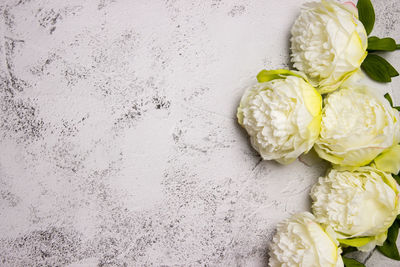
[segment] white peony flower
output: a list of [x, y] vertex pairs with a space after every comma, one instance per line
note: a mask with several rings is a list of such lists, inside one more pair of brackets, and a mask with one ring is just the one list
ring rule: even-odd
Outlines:
[[305, 73], [309, 79], [311, 84], [322, 94], [334, 91], [349, 77], [359, 68], [367, 53], [367, 35], [363, 25], [358, 19], [358, 14], [357, 9], [353, 6], [339, 3], [335, 1], [327, 0], [323, 0], [320, 2], [305, 3], [300, 15], [293, 25], [291, 32], [292, 36], [291, 41], [291, 58], [295, 68]]
[[337, 246], [338, 242], [331, 238], [315, 220], [314, 216], [309, 211], [295, 215], [289, 219], [278, 224], [277, 231], [271, 244], [269, 253], [270, 257], [269, 264], [270, 267], [289, 267], [296, 266], [319, 267], [343, 267], [344, 265], [340, 255], [341, 251]]
[[318, 136], [320, 128], [322, 99], [319, 93], [297, 73], [285, 70], [276, 70], [274, 71], [262, 71], [258, 76], [259, 81], [266, 81], [257, 84], [246, 91], [241, 100], [237, 113], [238, 121], [247, 131], [250, 136], [251, 143], [254, 149], [258, 151], [263, 159], [270, 160], [274, 159], [281, 163], [289, 163], [294, 160], [301, 154], [310, 150]]
[[315, 149], [319, 156], [335, 164], [347, 166], [363, 166], [369, 163], [382, 152], [398, 144], [400, 140], [400, 133], [399, 112], [391, 107], [387, 100], [372, 89], [366, 86], [353, 84], [350, 89], [348, 85], [332, 93], [324, 99], [324, 107], [322, 113], [322, 120], [320, 136], [315, 145]]
[[336, 238], [343, 244], [359, 247], [359, 250], [366, 251], [373, 249], [377, 245], [382, 245], [386, 238], [388, 229], [393, 223], [397, 216], [400, 212], [398, 200], [398, 192], [395, 181], [391, 175], [380, 171], [371, 167], [361, 167], [353, 171], [340, 171], [333, 169], [324, 177], [320, 177], [317, 184], [314, 185], [310, 194], [313, 201], [312, 210], [318, 222], [327, 227], [332, 229], [336, 234]]

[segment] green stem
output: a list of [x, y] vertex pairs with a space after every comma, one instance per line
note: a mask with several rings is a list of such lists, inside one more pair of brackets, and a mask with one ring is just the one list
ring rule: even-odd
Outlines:
[[400, 50], [400, 44], [396, 44], [396, 50]]

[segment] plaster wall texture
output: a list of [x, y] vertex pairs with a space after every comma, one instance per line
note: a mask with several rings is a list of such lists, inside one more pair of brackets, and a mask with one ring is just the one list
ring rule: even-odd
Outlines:
[[[262, 69], [289, 68], [289, 31], [304, 1], [242, 0], [155, 0], [151, 1], [137, 0], [56, 0], [3, 0], [0, 4], [0, 266], [266, 266], [268, 245], [277, 223], [294, 213], [310, 209], [309, 190], [319, 176], [324, 174], [328, 165], [311, 155], [286, 166], [262, 160], [250, 146], [245, 132], [238, 126], [235, 116], [237, 105], [245, 88], [255, 82], [255, 75]], [[400, 4], [395, 0], [374, 1], [377, 17], [374, 35], [400, 39]], [[358, 256], [370, 266], [398, 266], [396, 262], [386, 259], [377, 252]], [[395, 102], [400, 103], [400, 77], [388, 85], [374, 84], [382, 92], [391, 92]], [[400, 52], [384, 55], [400, 70]]]

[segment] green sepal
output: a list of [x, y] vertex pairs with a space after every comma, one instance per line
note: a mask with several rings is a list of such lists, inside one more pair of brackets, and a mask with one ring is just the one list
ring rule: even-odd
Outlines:
[[257, 78], [258, 82], [262, 83], [263, 82], [267, 82], [276, 79], [283, 79], [287, 77], [288, 76], [295, 76], [303, 79], [306, 80], [303, 76], [293, 71], [282, 69], [278, 69], [280, 70], [263, 70], [258, 73]]
[[364, 267], [366, 266], [362, 263], [357, 261], [357, 260], [351, 258], [343, 257], [342, 255], [343, 264], [344, 262], [345, 267]]
[[379, 56], [375, 54], [368, 54], [367, 56], [361, 65], [361, 67], [371, 79], [372, 79], [379, 82], [390, 82], [392, 77], [398, 76], [399, 74], [390, 63], [380, 56]]
[[395, 106], [393, 105], [393, 101], [389, 93], [387, 93], [384, 95], [385, 99], [387, 99], [391, 106], [393, 108], [399, 111], [400, 111], [400, 106]]
[[371, 241], [374, 240], [374, 237], [356, 237], [358, 238], [340, 239], [336, 239], [343, 245], [355, 247], [361, 247], [367, 244]]
[[395, 260], [400, 261], [400, 257], [396, 243], [400, 225], [400, 222], [396, 219], [393, 224], [388, 230], [387, 238], [384, 243], [383, 246], [377, 246], [377, 250], [381, 252], [385, 256]]
[[385, 38], [382, 38], [382, 39], [375, 36], [373, 36], [368, 38], [368, 46], [367, 50], [370, 51], [392, 51], [396, 50], [396, 44], [395, 40], [389, 37]]
[[374, 26], [375, 20], [375, 14], [373, 6], [370, 0], [358, 0], [357, 7], [359, 16], [359, 20], [362, 22], [365, 28], [367, 34], [368, 36], [371, 32]]
[[393, 106], [393, 102], [391, 97], [389, 93], [387, 93], [384, 95], [385, 99], [387, 99], [391, 106], [392, 108]]

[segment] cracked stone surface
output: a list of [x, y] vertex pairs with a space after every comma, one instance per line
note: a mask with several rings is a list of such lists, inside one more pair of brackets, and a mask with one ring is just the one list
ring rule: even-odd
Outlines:
[[[263, 160], [251, 149], [246, 134], [236, 123], [235, 111], [244, 89], [255, 81], [255, 76], [260, 69], [288, 68], [289, 31], [303, 1], [219, 0], [192, 1], [182, 0], [131, 1], [125, 0], [59, 0], [7, 0], [0, 3], [0, 266], [266, 266], [268, 246], [278, 222], [297, 212], [310, 209], [309, 190], [319, 176], [325, 173], [327, 164], [311, 156], [285, 166]], [[377, 17], [373, 35], [400, 39], [400, 4], [395, 0], [374, 1]], [[395, 102], [400, 103], [400, 77], [388, 85], [374, 84], [382, 92], [391, 92]], [[399, 266], [375, 251], [367, 261], [367, 266]], [[400, 52], [384, 55], [396, 67], [400, 70]], [[355, 255], [364, 260], [367, 254]]]

